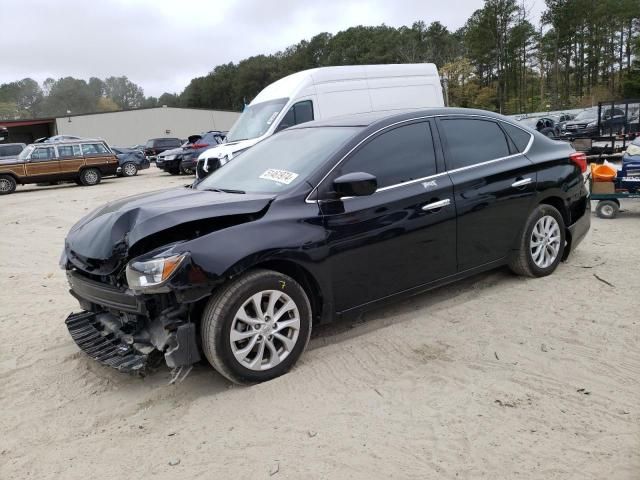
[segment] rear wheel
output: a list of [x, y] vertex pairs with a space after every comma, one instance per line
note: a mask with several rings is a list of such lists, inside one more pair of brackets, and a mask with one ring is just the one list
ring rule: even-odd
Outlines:
[[14, 192], [16, 188], [16, 180], [12, 176], [6, 175], [0, 175], [0, 195], [6, 195]]
[[80, 174], [79, 180], [83, 186], [90, 186], [97, 185], [101, 180], [101, 174], [99, 170], [95, 168], [90, 168], [83, 170]]
[[126, 162], [122, 167], [122, 172], [123, 176], [125, 176], [129, 177], [134, 176], [137, 174], [138, 170], [137, 166], [134, 163], [130, 162]]
[[599, 201], [596, 207], [596, 214], [599, 218], [606, 219], [614, 219], [617, 215], [619, 211], [619, 205], [616, 201], [610, 200], [603, 200]]
[[513, 253], [509, 261], [509, 266], [512, 271], [519, 275], [534, 277], [542, 277], [551, 274], [557, 267], [563, 256], [566, 241], [565, 226], [563, 218], [559, 211], [551, 205], [541, 204], [530, 215], [526, 223], [517, 248]]
[[272, 270], [255, 270], [235, 279], [225, 286], [211, 298], [202, 316], [202, 346], [205, 356], [216, 370], [231, 381], [242, 384], [250, 384], [266, 381], [284, 374], [293, 366], [304, 350], [310, 337], [312, 313], [308, 298], [302, 287], [292, 278]]

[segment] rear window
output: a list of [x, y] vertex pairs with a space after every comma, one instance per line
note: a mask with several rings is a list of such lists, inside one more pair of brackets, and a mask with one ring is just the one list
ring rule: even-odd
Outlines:
[[507, 123], [501, 123], [502, 127], [513, 142], [520, 153], [524, 152], [529, 143], [531, 138], [531, 134], [527, 132], [522, 129]]
[[157, 139], [155, 145], [158, 147], [167, 147], [176, 146], [174, 147], [180, 146], [181, 142], [179, 139]]
[[446, 139], [448, 152], [446, 160], [448, 170], [457, 169], [500, 158], [510, 155], [508, 144], [505, 135], [496, 122], [489, 120], [458, 118], [441, 120]]
[[3, 145], [5, 146], [0, 145], [0, 156], [17, 156], [23, 149], [22, 145]]

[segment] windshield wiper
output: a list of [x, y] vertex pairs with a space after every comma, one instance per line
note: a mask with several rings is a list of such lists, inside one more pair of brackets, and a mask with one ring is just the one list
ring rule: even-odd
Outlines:
[[206, 189], [204, 190], [215, 192], [225, 193], [240, 194], [246, 194], [246, 192], [242, 190], [234, 189], [233, 189], [232, 189], [210, 188], [212, 189]]

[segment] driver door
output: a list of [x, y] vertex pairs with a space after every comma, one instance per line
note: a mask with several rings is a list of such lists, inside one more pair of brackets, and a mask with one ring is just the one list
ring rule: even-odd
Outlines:
[[[320, 202], [327, 236], [336, 311], [343, 311], [456, 274], [456, 218], [452, 183], [447, 174], [438, 174], [436, 160], [441, 157], [439, 142], [433, 138], [431, 121], [421, 121], [387, 129], [360, 147], [337, 167], [323, 188], [331, 188], [333, 179], [351, 172], [365, 172], [376, 176], [379, 188], [373, 195]], [[320, 190], [320, 197], [330, 197], [330, 192]]]

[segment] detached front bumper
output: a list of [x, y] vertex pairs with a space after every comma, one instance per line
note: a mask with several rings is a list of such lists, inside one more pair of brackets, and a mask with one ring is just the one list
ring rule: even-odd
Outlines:
[[124, 372], [142, 375], [163, 357], [170, 368], [185, 366], [201, 361], [196, 336], [196, 325], [190, 321], [189, 307], [170, 300], [167, 293], [165, 297], [136, 295], [129, 290], [121, 289], [89, 279], [73, 271], [67, 271], [70, 288], [70, 293], [78, 300], [83, 312], [70, 314], [65, 322], [72, 338], [82, 350], [97, 361]]

